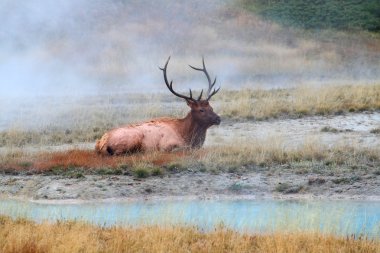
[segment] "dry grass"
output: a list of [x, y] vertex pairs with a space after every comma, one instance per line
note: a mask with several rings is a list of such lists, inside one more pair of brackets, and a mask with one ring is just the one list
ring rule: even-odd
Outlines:
[[13, 153], [0, 157], [0, 170], [19, 172], [26, 171], [37, 173], [53, 171], [59, 172], [74, 169], [82, 169], [89, 170], [106, 169], [115, 170], [121, 168], [142, 168], [163, 166], [177, 160], [186, 154], [184, 152], [162, 153], [157, 152], [142, 154], [136, 154], [121, 156], [103, 156], [98, 154], [94, 151], [82, 150], [69, 150], [69, 151], [35, 154]]
[[189, 168], [196, 170], [205, 171], [211, 170], [220, 172], [233, 171], [243, 171], [261, 167], [301, 163], [307, 162], [311, 164], [323, 164], [324, 167], [345, 169], [354, 168], [364, 168], [368, 170], [375, 168], [380, 165], [380, 148], [363, 148], [344, 145], [331, 147], [324, 146], [317, 141], [305, 141], [303, 145], [295, 147], [285, 147], [281, 141], [269, 140], [255, 143], [248, 141], [221, 146], [209, 147], [198, 150], [180, 151], [168, 153], [164, 152], [140, 153], [121, 156], [103, 156], [88, 150], [73, 150], [58, 152], [46, 152], [38, 154], [12, 153], [0, 156], [0, 170], [11, 173], [28, 172], [37, 173], [48, 172], [63, 173], [68, 171], [82, 170], [89, 173], [106, 169], [110, 174], [121, 173], [133, 174], [137, 170], [146, 170], [148, 174], [163, 172], [175, 172]]
[[360, 148], [349, 146], [339, 146], [329, 147], [322, 145], [316, 141], [307, 141], [302, 145], [292, 148], [286, 148], [281, 141], [272, 140], [272, 142], [258, 143], [243, 143], [227, 146], [219, 146], [198, 151], [193, 152], [191, 160], [186, 157], [182, 158], [182, 163], [188, 167], [195, 167], [199, 166], [216, 171], [244, 171], [250, 168], [261, 167], [271, 167], [285, 164], [289, 165], [302, 164], [306, 167], [305, 161], [311, 166], [315, 165], [321, 169], [325, 168], [330, 172], [333, 170], [343, 170], [348, 171], [352, 168], [362, 168], [368, 170], [375, 168], [380, 165], [380, 151], [378, 147], [370, 148]]
[[272, 90], [255, 90], [247, 89], [234, 92], [225, 92], [220, 94], [219, 98], [221, 101], [217, 110], [220, 114], [226, 117], [264, 119], [280, 117], [301, 117], [307, 115], [319, 115], [338, 114], [348, 112], [358, 112], [368, 110], [380, 110], [380, 84], [374, 84], [372, 85], [352, 85], [336, 86], [314, 87], [309, 86], [305, 87], [300, 86], [294, 89]]
[[59, 222], [52, 224], [46, 222], [39, 224], [23, 219], [14, 220], [0, 215], [0, 249], [1, 253], [70, 252], [164, 252], [262, 252], [268, 253], [273, 252], [282, 252], [286, 253], [297, 252], [319, 253], [323, 252], [330, 253], [341, 252], [374, 253], [380, 251], [380, 244], [379, 240], [357, 239], [353, 237], [343, 238], [311, 232], [304, 233], [298, 232], [291, 233], [287, 232], [275, 232], [271, 234], [243, 234], [223, 228], [217, 228], [210, 232], [204, 233], [193, 227], [170, 226], [166, 227], [152, 226], [145, 226], [130, 228], [126, 228], [114, 226], [109, 228], [99, 227], [81, 222]]

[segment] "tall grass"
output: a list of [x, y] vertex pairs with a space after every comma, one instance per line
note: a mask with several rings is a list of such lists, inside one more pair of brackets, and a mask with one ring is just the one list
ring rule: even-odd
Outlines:
[[115, 226], [107, 228], [91, 225], [81, 222], [68, 221], [52, 223], [44, 222], [40, 224], [23, 219], [14, 220], [0, 215], [0, 249], [1, 253], [68, 252], [162, 252], [266, 252], [288, 252], [310, 252], [359, 252], [374, 253], [380, 251], [380, 244], [379, 240], [357, 239], [351, 237], [343, 238], [311, 232], [275, 232], [271, 234], [243, 234], [220, 227], [213, 231], [204, 233], [193, 227], [169, 226], [145, 226], [130, 228], [126, 228]]
[[207, 171], [214, 173], [227, 172], [232, 172], [243, 173], [251, 171], [271, 169], [279, 169], [294, 173], [298, 173], [300, 168], [305, 172], [315, 172], [321, 174], [333, 174], [361, 172], [366, 173], [376, 173], [377, 168], [380, 164], [380, 151], [378, 147], [368, 148], [363, 148], [346, 145], [338, 145], [330, 147], [324, 145], [316, 141], [305, 141], [303, 144], [296, 147], [287, 147], [280, 141], [275, 141], [254, 142], [237, 142], [233, 144], [205, 148], [197, 151], [193, 151], [190, 155], [182, 157], [179, 163], [186, 168], [192, 168]]
[[218, 107], [217, 111], [224, 116], [238, 119], [243, 118], [264, 119], [280, 117], [302, 117], [308, 115], [321, 115], [338, 114], [348, 112], [358, 112], [368, 110], [380, 110], [380, 84], [374, 84], [372, 85], [353, 85], [335, 86], [315, 87], [309, 86], [305, 87], [301, 86], [293, 89], [265, 90], [259, 90], [246, 89], [221, 93], [218, 98], [221, 102]]

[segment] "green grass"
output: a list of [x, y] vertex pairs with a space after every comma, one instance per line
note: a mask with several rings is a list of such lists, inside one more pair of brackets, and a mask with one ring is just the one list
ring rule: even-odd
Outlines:
[[134, 173], [137, 178], [146, 178], [150, 176], [150, 172], [145, 168], [136, 168], [135, 170], [134, 168]]
[[328, 126], [326, 126], [322, 128], [321, 131], [321, 132], [325, 132], [338, 133], [339, 131], [338, 129]]
[[278, 192], [286, 194], [291, 194], [298, 193], [305, 189], [305, 186], [301, 185], [293, 185], [289, 183], [283, 182], [285, 183], [280, 183], [275, 187], [275, 191]]
[[245, 8], [266, 18], [277, 22], [284, 25], [308, 29], [326, 29], [349, 30], [366, 30], [374, 32], [380, 32], [380, 2], [376, 0], [358, 1], [354, 0], [338, 1], [334, 0], [316, 1], [310, 1], [290, 0], [286, 1], [276, 0], [269, 1], [265, 0], [242, 0], [238, 2]]

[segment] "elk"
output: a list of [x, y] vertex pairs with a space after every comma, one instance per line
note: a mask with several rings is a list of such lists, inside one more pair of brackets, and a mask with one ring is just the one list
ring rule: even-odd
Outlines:
[[213, 125], [219, 125], [221, 121], [220, 117], [215, 113], [209, 103], [209, 101], [221, 88], [215, 89], [216, 77], [212, 83], [205, 66], [204, 59], [202, 58], [203, 68], [198, 68], [188, 65], [193, 69], [204, 73], [208, 81], [207, 97], [202, 100], [203, 89], [198, 97], [193, 99], [191, 88], [189, 96], [182, 95], [173, 89], [173, 81], [168, 82], [167, 73], [167, 68], [170, 58], [170, 56], [162, 69], [164, 80], [169, 91], [176, 96], [185, 100], [190, 108], [190, 112], [183, 118], [160, 118], [138, 124], [122, 126], [111, 130], [105, 133], [96, 143], [96, 151], [101, 154], [108, 155], [116, 155], [127, 154], [136, 152], [157, 151], [171, 151], [175, 149], [189, 149], [202, 147], [206, 137], [207, 129]]

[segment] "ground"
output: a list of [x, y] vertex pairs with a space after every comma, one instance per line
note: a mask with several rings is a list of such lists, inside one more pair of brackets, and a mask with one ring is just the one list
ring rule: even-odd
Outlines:
[[[55, 155], [40, 155], [31, 162], [18, 162], [18, 166], [26, 168], [10, 170], [3, 169], [3, 173], [0, 177], [0, 197], [30, 199], [38, 201], [50, 200], [54, 201], [120, 199], [189, 198], [210, 199], [227, 198], [241, 198], [264, 199], [272, 198], [289, 199], [295, 198], [380, 200], [380, 170], [377, 149], [380, 145], [379, 135], [374, 130], [379, 126], [380, 112], [365, 112], [340, 115], [320, 116], [313, 116], [296, 119], [283, 119], [259, 121], [250, 120], [238, 121], [227, 120], [221, 126], [210, 129], [205, 147], [194, 154], [157, 154], [145, 157], [116, 157], [108, 158], [99, 156], [92, 151], [93, 143], [82, 144], [89, 151], [71, 151], [62, 154], [64, 147]], [[79, 165], [69, 165], [84, 159], [82, 166], [96, 167], [89, 162], [107, 161], [109, 167], [103, 164], [95, 170], [83, 168]], [[231, 146], [220, 150], [214, 148], [224, 144]], [[134, 160], [149, 160], [146, 165]], [[356, 144], [356, 149], [347, 149], [352, 143]], [[334, 150], [337, 143], [341, 145], [342, 149]], [[248, 145], [252, 150], [244, 149], [248, 141]], [[41, 166], [41, 171], [35, 171], [36, 167]], [[62, 165], [66, 160], [68, 168]], [[376, 153], [368, 153], [367, 149]], [[286, 149], [294, 151], [280, 151]]]
[[240, 175], [229, 173], [223, 173], [216, 175], [207, 173], [187, 171], [160, 177], [152, 177], [140, 179], [131, 176], [115, 175], [88, 175], [78, 179], [61, 176], [43, 176], [39, 175], [25, 176], [1, 176], [0, 181], [0, 192], [2, 196], [25, 199], [40, 200], [89, 200], [122, 199], [131, 200], [138, 199], [143, 200], [147, 199], [174, 198], [221, 199], [231, 198], [270, 199], [345, 199], [380, 200], [380, 175], [348, 176], [333, 176], [314, 174], [302, 175], [289, 172], [270, 174], [266, 172], [253, 172]]

